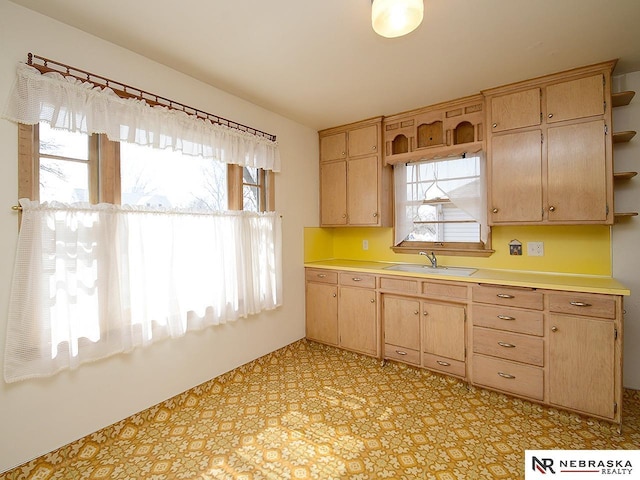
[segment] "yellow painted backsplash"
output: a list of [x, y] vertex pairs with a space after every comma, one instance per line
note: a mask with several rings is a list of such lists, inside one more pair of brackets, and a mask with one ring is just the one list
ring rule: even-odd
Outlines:
[[[611, 248], [611, 227], [598, 225], [588, 226], [546, 226], [494, 227], [492, 231], [492, 245], [495, 253], [487, 258], [450, 256], [439, 256], [439, 263], [443, 265], [476, 267], [481, 268], [610, 276], [612, 271]], [[340, 259], [405, 263], [424, 263], [425, 259], [415, 254], [397, 254], [390, 249], [393, 241], [393, 229], [365, 227], [359, 228], [323, 228], [307, 227], [305, 231], [305, 263], [333, 258]], [[544, 242], [544, 255], [540, 257], [527, 256], [527, 242]], [[516, 239], [523, 244], [523, 256], [509, 256], [509, 242]], [[363, 250], [363, 240], [368, 241], [368, 250]]]

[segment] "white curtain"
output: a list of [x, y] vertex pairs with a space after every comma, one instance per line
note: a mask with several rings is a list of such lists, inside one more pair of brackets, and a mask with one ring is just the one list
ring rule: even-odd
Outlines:
[[43, 121], [55, 128], [90, 134], [95, 133], [106, 134], [111, 141], [122, 141], [160, 148], [169, 148], [181, 151], [185, 154], [210, 158], [223, 162], [276, 171], [280, 171], [280, 158], [277, 142], [198, 118], [180, 111], [158, 106], [152, 107], [143, 100], [119, 98], [110, 88], [100, 88], [69, 76], [65, 77], [58, 73], [42, 74], [33, 67], [20, 63], [17, 67], [16, 79], [2, 115], [11, 121], [33, 125]]
[[105, 204], [89, 205], [39, 204], [22, 198], [23, 215], [10, 299], [4, 368], [5, 381], [10, 382], [28, 378], [48, 376], [60, 371], [170, 337], [278, 307], [282, 303], [281, 240], [281, 217], [275, 213], [230, 212], [206, 214], [173, 211], [139, 210]]

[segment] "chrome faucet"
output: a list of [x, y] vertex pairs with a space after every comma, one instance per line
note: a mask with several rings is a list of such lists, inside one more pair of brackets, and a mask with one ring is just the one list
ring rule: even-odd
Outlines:
[[431, 252], [430, 256], [427, 252], [421, 251], [420, 250], [419, 255], [423, 255], [427, 257], [427, 258], [431, 263], [431, 267], [434, 268], [438, 268], [437, 261], [437, 259], [434, 253], [435, 252]]

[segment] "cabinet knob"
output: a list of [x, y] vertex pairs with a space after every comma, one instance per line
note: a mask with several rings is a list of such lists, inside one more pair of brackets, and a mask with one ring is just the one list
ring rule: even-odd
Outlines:
[[372, 150], [375, 150], [373, 151], [377, 150], [377, 146], [374, 145], [372, 148]]
[[419, 313], [419, 312], [417, 309], [415, 312], [414, 310], [414, 315], [418, 315]]
[[348, 215], [344, 214], [343, 213], [342, 218], [346, 218], [346, 216]]
[[374, 212], [373, 215], [374, 218], [378, 216], [378, 213], [376, 212]]
[[493, 123], [492, 127], [495, 128], [497, 128], [497, 123]]
[[553, 332], [557, 332], [558, 330], [558, 328], [556, 326], [552, 326], [554, 327], [551, 327], [551, 331]]
[[423, 311], [423, 315], [426, 316], [428, 315], [428, 312], [427, 311]]
[[548, 118], [553, 118], [553, 113], [549, 113], [548, 116]]
[[497, 208], [493, 208], [492, 211], [492, 213], [498, 213], [499, 209]]
[[338, 294], [334, 293], [333, 292], [332, 297], [336, 297], [337, 295]]
[[371, 299], [370, 302], [371, 303], [375, 303], [375, 299]]
[[550, 206], [549, 209], [550, 212], [553, 212], [557, 209], [553, 206]]
[[344, 151], [340, 153], [342, 154], [340, 155], [345, 156], [346, 154], [346, 152]]

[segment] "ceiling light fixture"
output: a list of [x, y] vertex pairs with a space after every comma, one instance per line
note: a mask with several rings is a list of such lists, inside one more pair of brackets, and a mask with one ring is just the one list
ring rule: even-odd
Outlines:
[[393, 38], [405, 35], [416, 29], [421, 23], [423, 19], [424, 7], [423, 0], [372, 0], [372, 26], [375, 32], [380, 35], [387, 38]]

